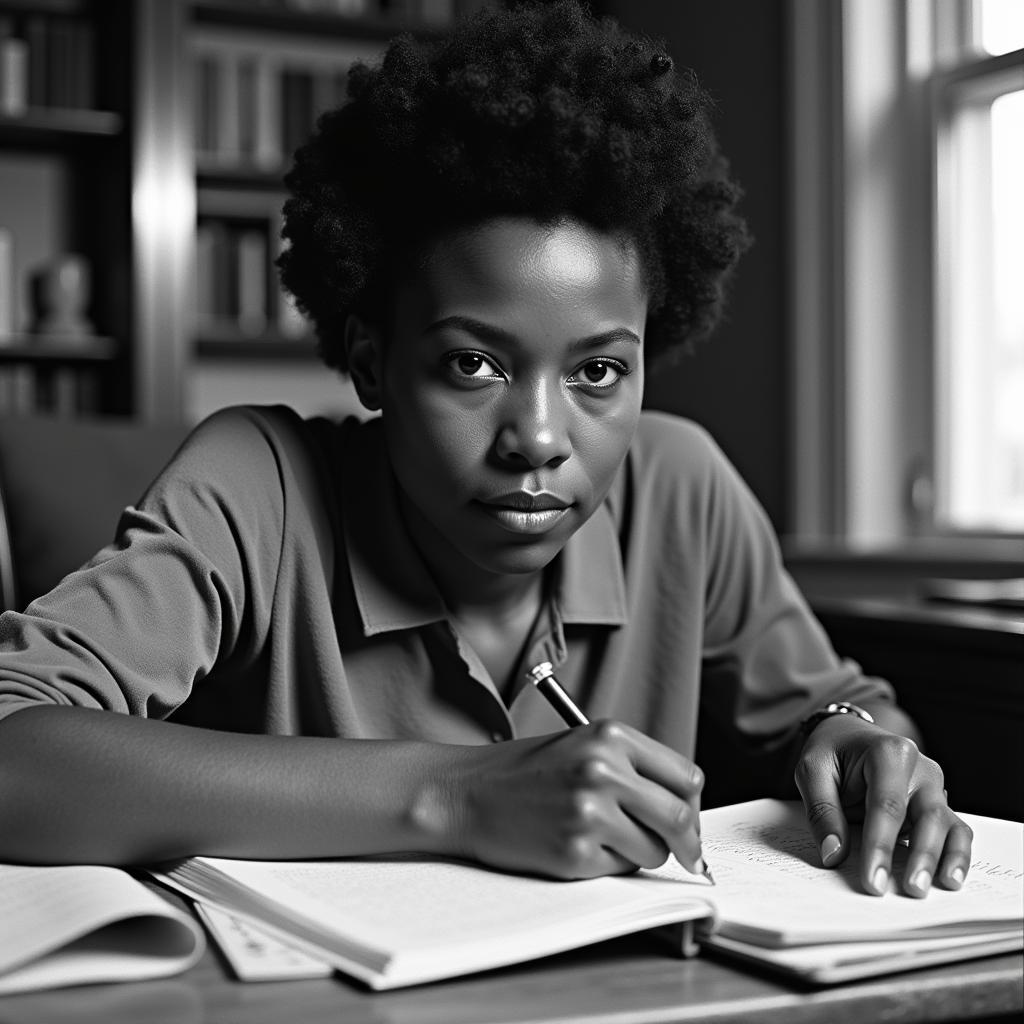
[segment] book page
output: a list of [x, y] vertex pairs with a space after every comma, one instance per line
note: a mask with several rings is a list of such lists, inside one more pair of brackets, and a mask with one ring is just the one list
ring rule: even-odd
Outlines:
[[[210, 866], [291, 910], [291, 917], [303, 917], [327, 932], [335, 929], [367, 946], [393, 953], [442, 945], [468, 947], [494, 941], [509, 945], [570, 928], [581, 945], [604, 927], [654, 909], [661, 911], [654, 923], [663, 923], [667, 916], [678, 920], [707, 915], [708, 906], [685, 891], [639, 895], [608, 878], [569, 883], [509, 874], [455, 861], [406, 857], [377, 858], [312, 862], [261, 862], [198, 858], [185, 864]], [[181, 869], [170, 876], [195, 887], [196, 876]], [[204, 886], [200, 894], [212, 899], [215, 887]]]
[[[966, 814], [961, 815], [975, 832], [972, 865], [962, 891], [956, 892], [935, 888], [922, 900], [900, 894], [898, 885], [906, 855], [905, 847], [897, 847], [895, 874], [887, 894], [881, 897], [864, 894], [858, 879], [859, 844], [855, 843], [845, 863], [837, 869], [823, 869], [800, 802], [761, 800], [702, 812], [702, 844], [718, 885], [706, 894], [717, 907], [721, 933], [771, 945], [893, 938], [899, 935], [1021, 930], [1024, 901], [1024, 825]], [[651, 879], [689, 881], [692, 877], [673, 862], [658, 871], [646, 873]]]
[[0, 994], [44, 987], [94, 981], [164, 976], [185, 969], [198, 959], [204, 947], [204, 936], [196, 923], [120, 869], [95, 866], [66, 866], [40, 867], [0, 864]]

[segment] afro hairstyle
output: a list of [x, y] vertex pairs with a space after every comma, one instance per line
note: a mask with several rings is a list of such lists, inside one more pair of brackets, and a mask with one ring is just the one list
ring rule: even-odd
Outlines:
[[283, 285], [315, 327], [321, 359], [330, 367], [347, 370], [343, 325], [350, 312], [380, 321], [391, 283], [435, 238], [498, 216], [528, 217], [544, 224], [570, 218], [633, 241], [639, 249], [649, 297], [645, 347], [648, 365], [707, 336], [721, 317], [726, 281], [750, 237], [735, 209], [741, 194], [717, 148], [709, 119], [710, 101], [690, 72], [678, 72], [660, 43], [626, 32], [610, 19], [593, 19], [575, 0], [529, 1], [512, 7], [478, 12], [438, 39], [394, 38], [378, 66], [356, 63], [349, 72], [347, 101], [323, 115], [284, 179], [290, 193], [284, 207], [285, 248], [278, 261]]

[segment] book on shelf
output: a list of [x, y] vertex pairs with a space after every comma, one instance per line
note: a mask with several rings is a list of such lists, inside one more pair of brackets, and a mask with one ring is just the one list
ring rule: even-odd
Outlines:
[[281, 112], [281, 144], [282, 152], [288, 159], [307, 140], [313, 128], [316, 115], [316, 93], [314, 72], [308, 70], [286, 67], [281, 71], [280, 78]]
[[239, 62], [238, 55], [233, 53], [221, 54], [218, 78], [217, 107], [215, 113], [216, 120], [214, 131], [217, 159], [230, 164], [237, 164], [241, 161], [240, 142], [241, 133], [240, 120], [242, 116], [238, 77]]
[[237, 237], [237, 255], [236, 259], [237, 281], [237, 305], [236, 316], [239, 329], [246, 336], [258, 336], [266, 331], [268, 324], [268, 279], [270, 271], [266, 231], [251, 228], [240, 231]]
[[281, 134], [281, 98], [276, 67], [272, 59], [264, 55], [255, 59], [255, 73], [253, 83], [255, 95], [252, 108], [252, 116], [256, 119], [249, 133], [253, 140], [252, 161], [257, 168], [272, 171], [281, 171], [284, 161]]
[[12, 19], [2, 18], [0, 22], [0, 115], [18, 116], [27, 112], [29, 101], [29, 46], [25, 40], [16, 35]]
[[882, 898], [863, 894], [857, 880], [856, 849], [842, 869], [823, 870], [799, 804], [761, 799], [702, 813], [702, 843], [717, 880], [716, 887], [671, 862], [661, 869], [571, 883], [508, 874], [449, 859], [397, 856], [303, 862], [264, 862], [199, 857], [156, 867], [153, 875], [204, 905], [209, 905], [379, 990], [417, 984], [531, 960], [640, 930], [675, 925], [679, 952], [693, 952], [692, 937], [707, 948], [823, 984], [1024, 948], [1021, 824], [965, 814], [975, 833], [974, 863], [962, 892], [934, 889], [924, 900], [902, 896], [895, 888]]
[[85, 865], [42, 867], [0, 864], [0, 996], [39, 989], [88, 983], [150, 979], [180, 973], [198, 961], [205, 947], [204, 933], [189, 913], [178, 909], [125, 871], [108, 867]]
[[216, 320], [222, 289], [219, 280], [220, 269], [218, 265], [219, 254], [223, 249], [223, 242], [219, 239], [224, 227], [219, 221], [200, 221], [196, 229], [195, 270], [195, 303], [197, 327], [201, 330], [206, 329]]
[[30, 51], [33, 55], [29, 70], [29, 100], [32, 106], [37, 108], [46, 107], [49, 89], [47, 80], [48, 64], [46, 59], [48, 47], [47, 19], [41, 15], [35, 15], [27, 20], [25, 31]]
[[356, 60], [374, 57], [380, 51], [376, 45], [350, 41], [305, 43], [276, 39], [270, 45], [249, 32], [228, 37], [209, 29], [194, 39], [192, 61], [194, 146], [200, 171], [248, 171], [282, 173], [296, 148], [307, 140], [320, 113], [340, 105], [346, 97], [348, 67]]
[[216, 112], [219, 104], [219, 80], [222, 64], [213, 53], [200, 53], [195, 56], [192, 66], [193, 86], [193, 113], [194, 149], [198, 160], [210, 160], [216, 157], [218, 151], [217, 120]]
[[0, 226], [0, 346], [9, 343], [14, 333], [14, 295], [15, 287], [13, 241], [12, 232]]
[[29, 364], [17, 362], [6, 363], [0, 361], [0, 413], [8, 415], [30, 415], [39, 411], [39, 399], [36, 376], [33, 367]]
[[247, 219], [204, 217], [197, 226], [195, 273], [197, 326], [201, 332], [236, 333], [241, 337], [254, 337], [265, 333], [273, 316], [271, 284], [273, 271], [270, 261], [269, 222]]
[[53, 108], [72, 109], [94, 109], [96, 100], [95, 79], [95, 36], [92, 24], [82, 17], [51, 12], [0, 16], [0, 113], [11, 115], [25, 114], [29, 109]]
[[237, 160], [253, 165], [258, 164], [260, 111], [258, 105], [260, 92], [258, 85], [261, 63], [255, 55], [249, 54], [240, 57], [235, 70], [237, 95]]

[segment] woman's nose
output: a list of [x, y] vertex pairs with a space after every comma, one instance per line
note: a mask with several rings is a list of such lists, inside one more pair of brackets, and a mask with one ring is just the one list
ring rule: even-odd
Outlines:
[[558, 389], [540, 383], [510, 394], [496, 438], [496, 450], [499, 457], [505, 462], [537, 468], [547, 465], [559, 465], [571, 455], [568, 418], [565, 400]]

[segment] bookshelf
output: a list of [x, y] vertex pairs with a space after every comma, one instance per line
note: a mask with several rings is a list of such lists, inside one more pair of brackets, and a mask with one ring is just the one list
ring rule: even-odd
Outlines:
[[[18, 413], [45, 411], [65, 415], [96, 411], [128, 411], [131, 405], [129, 340], [131, 308], [128, 281], [131, 258], [128, 117], [129, 77], [121, 56], [133, 27], [127, 2], [91, 3], [84, 0], [0, 0], [0, 411]], [[83, 269], [74, 293], [59, 289], [71, 253]], [[47, 304], [70, 300], [76, 309], [62, 324]]]
[[[279, 250], [283, 179], [296, 145], [308, 134], [319, 111], [342, 100], [347, 68], [353, 60], [376, 57], [396, 32], [436, 33], [461, 13], [502, 0], [0, 0], [0, 411], [102, 412], [155, 420], [195, 419], [228, 400], [290, 400], [315, 393], [347, 400], [340, 383], [319, 365], [308, 329], [280, 293], [273, 262]], [[40, 270], [68, 253], [83, 257], [91, 286], [83, 316], [89, 327], [70, 338], [40, 335], [32, 285]]]
[[307, 138], [319, 113], [344, 101], [348, 69], [355, 60], [376, 60], [388, 39], [400, 31], [428, 34], [439, 31], [457, 15], [484, 4], [476, 0], [286, 0], [258, 4], [229, 0], [196, 0], [189, 5], [188, 57], [196, 210], [192, 288], [194, 323], [189, 342], [191, 409], [195, 416], [208, 411], [195, 394], [211, 390], [214, 375], [249, 375], [254, 394], [260, 389], [257, 378], [279, 370], [282, 393], [286, 375], [307, 399], [312, 389], [335, 398], [335, 404], [355, 403], [350, 391], [319, 365], [309, 328], [280, 291], [274, 261], [280, 251], [281, 209], [285, 196], [283, 180], [295, 150]]

